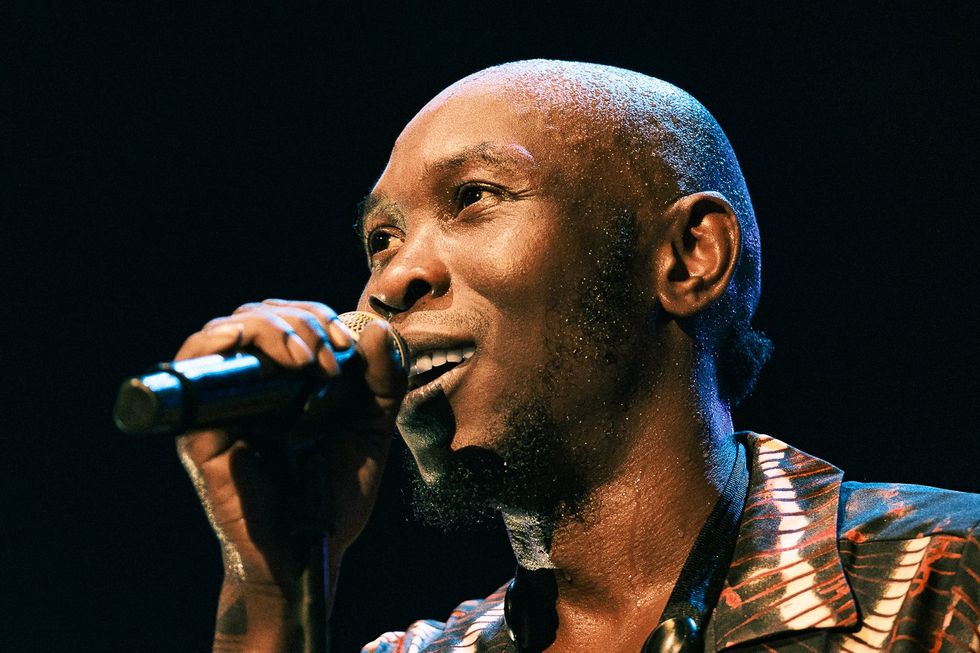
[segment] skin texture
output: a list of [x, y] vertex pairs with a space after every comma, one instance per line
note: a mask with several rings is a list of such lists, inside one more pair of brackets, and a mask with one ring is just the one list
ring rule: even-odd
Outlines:
[[[331, 578], [335, 581], [342, 553], [365, 525], [388, 450], [383, 435], [396, 421], [427, 488], [451, 488], [460, 471], [479, 470], [485, 492], [469, 500], [522, 517], [537, 528], [557, 582], [559, 626], [554, 651], [637, 650], [656, 623], [693, 540], [727, 478], [735, 453], [728, 404], [718, 393], [714, 356], [728, 326], [751, 315], [758, 295], [758, 239], [748, 195], [727, 141], [705, 109], [673, 86], [628, 71], [564, 62], [521, 62], [477, 73], [440, 93], [406, 126], [363, 209], [362, 226], [371, 274], [357, 307], [388, 319], [415, 352], [475, 346], [473, 358], [406, 396], [404, 376], [393, 367], [383, 325], [366, 330], [357, 346], [367, 380], [362, 391], [369, 409], [346, 415], [326, 440], [338, 512], [330, 543]], [[227, 570], [219, 612], [215, 650], [291, 650], [296, 572], [276, 526], [287, 494], [263, 465], [269, 461], [236, 434], [206, 432], [184, 436], [179, 448], [223, 545]], [[333, 351], [349, 345], [326, 306], [270, 301], [216, 320], [188, 339], [179, 356], [186, 358], [251, 344], [285, 366], [318, 365], [326, 375], [336, 372]], [[527, 557], [527, 529], [515, 528], [516, 554]]]

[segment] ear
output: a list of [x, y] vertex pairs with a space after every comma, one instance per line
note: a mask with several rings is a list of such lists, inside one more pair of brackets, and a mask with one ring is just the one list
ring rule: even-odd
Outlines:
[[734, 272], [740, 249], [740, 229], [735, 212], [725, 197], [717, 192], [700, 192], [683, 197], [666, 209], [664, 238], [658, 246], [656, 266], [658, 298], [667, 313], [679, 317], [688, 317], [701, 312], [724, 294]]

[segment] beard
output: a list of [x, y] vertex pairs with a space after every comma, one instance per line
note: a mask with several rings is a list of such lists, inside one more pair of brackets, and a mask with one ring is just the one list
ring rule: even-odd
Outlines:
[[502, 509], [535, 515], [544, 522], [551, 523], [561, 517], [579, 514], [590, 487], [580, 466], [565, 444], [562, 431], [542, 399], [537, 399], [514, 404], [504, 420], [504, 431], [499, 446], [493, 451], [479, 447], [466, 447], [453, 452], [443, 473], [434, 481], [424, 480], [414, 459], [406, 451], [406, 465], [412, 477], [413, 499], [416, 515], [422, 522], [450, 531], [458, 528], [491, 524]]
[[[412, 481], [415, 513], [419, 520], [447, 531], [494, 522], [501, 511], [529, 516], [549, 533], [560, 519], [583, 519], [589, 495], [615, 468], [614, 452], [623, 439], [614, 417], [628, 407], [639, 389], [643, 362], [621, 360], [625, 335], [635, 332], [638, 309], [634, 290], [636, 221], [633, 213], [620, 212], [606, 218], [601, 241], [590, 273], [576, 280], [575, 300], [548, 307], [547, 363], [531, 375], [531, 379], [497, 406], [495, 411], [503, 416], [495, 450], [469, 446], [452, 452], [438, 478], [425, 480], [411, 455], [405, 456]], [[604, 414], [603, 427], [573, 443], [568, 431], [578, 422], [574, 415], [554, 413], [551, 397], [575, 393], [590, 403], [589, 390], [613, 378], [616, 402], [593, 404], [595, 414]], [[430, 414], [442, 413], [441, 427], [454, 429], [448, 404], [431, 409]]]

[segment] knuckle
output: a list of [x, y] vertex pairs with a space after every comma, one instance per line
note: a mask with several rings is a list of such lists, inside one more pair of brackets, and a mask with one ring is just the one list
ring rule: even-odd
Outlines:
[[320, 303], [313, 303], [312, 306], [328, 321], [336, 319], [338, 315], [336, 311], [324, 304]]
[[276, 313], [263, 313], [260, 318], [266, 323], [284, 332], [294, 332], [295, 330], [293, 326], [287, 318], [288, 314], [285, 315]]
[[257, 310], [261, 308], [263, 304], [254, 302], [250, 302], [237, 307], [233, 313], [235, 315], [247, 312], [252, 312]]
[[224, 323], [229, 319], [226, 315], [221, 317], [215, 318], [210, 320], [203, 325], [201, 331], [205, 331], [211, 329]]
[[307, 313], [300, 318], [305, 326], [318, 338], [322, 338], [325, 334], [321, 325], [315, 315]]

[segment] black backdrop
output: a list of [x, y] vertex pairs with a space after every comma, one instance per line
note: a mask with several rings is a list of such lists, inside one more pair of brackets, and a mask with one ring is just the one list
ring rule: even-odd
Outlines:
[[[7, 12], [4, 22], [15, 56], [5, 58], [9, 137], [16, 163], [3, 193], [15, 202], [5, 217], [3, 466], [0, 478], [0, 650], [201, 651], [208, 646], [220, 571], [219, 554], [169, 442], [131, 442], [114, 432], [109, 415], [116, 386], [124, 376], [171, 356], [183, 338], [211, 317], [262, 297], [317, 298], [341, 308], [351, 306], [366, 275], [350, 228], [355, 204], [380, 172], [399, 129], [427, 99], [450, 82], [485, 65], [534, 56], [581, 59], [629, 67], [667, 79], [692, 92], [716, 114], [740, 154], [759, 217], [764, 243], [764, 296], [757, 322], [775, 339], [777, 351], [754, 396], [737, 413], [738, 426], [768, 432], [843, 466], [851, 479], [918, 482], [978, 491], [976, 411], [978, 243], [977, 3], [911, 8], [888, 3], [787, 9], [771, 3], [616, 8], [608, 2], [577, 10], [561, 5], [336, 9], [323, 2], [276, 8], [237, 3], [131, 3], [115, 6], [34, 4]], [[399, 469], [391, 469], [374, 519], [345, 562], [334, 627], [340, 652], [419, 617], [443, 617], [459, 600], [488, 593], [509, 576], [511, 565], [502, 533], [446, 537], [410, 520]]]

